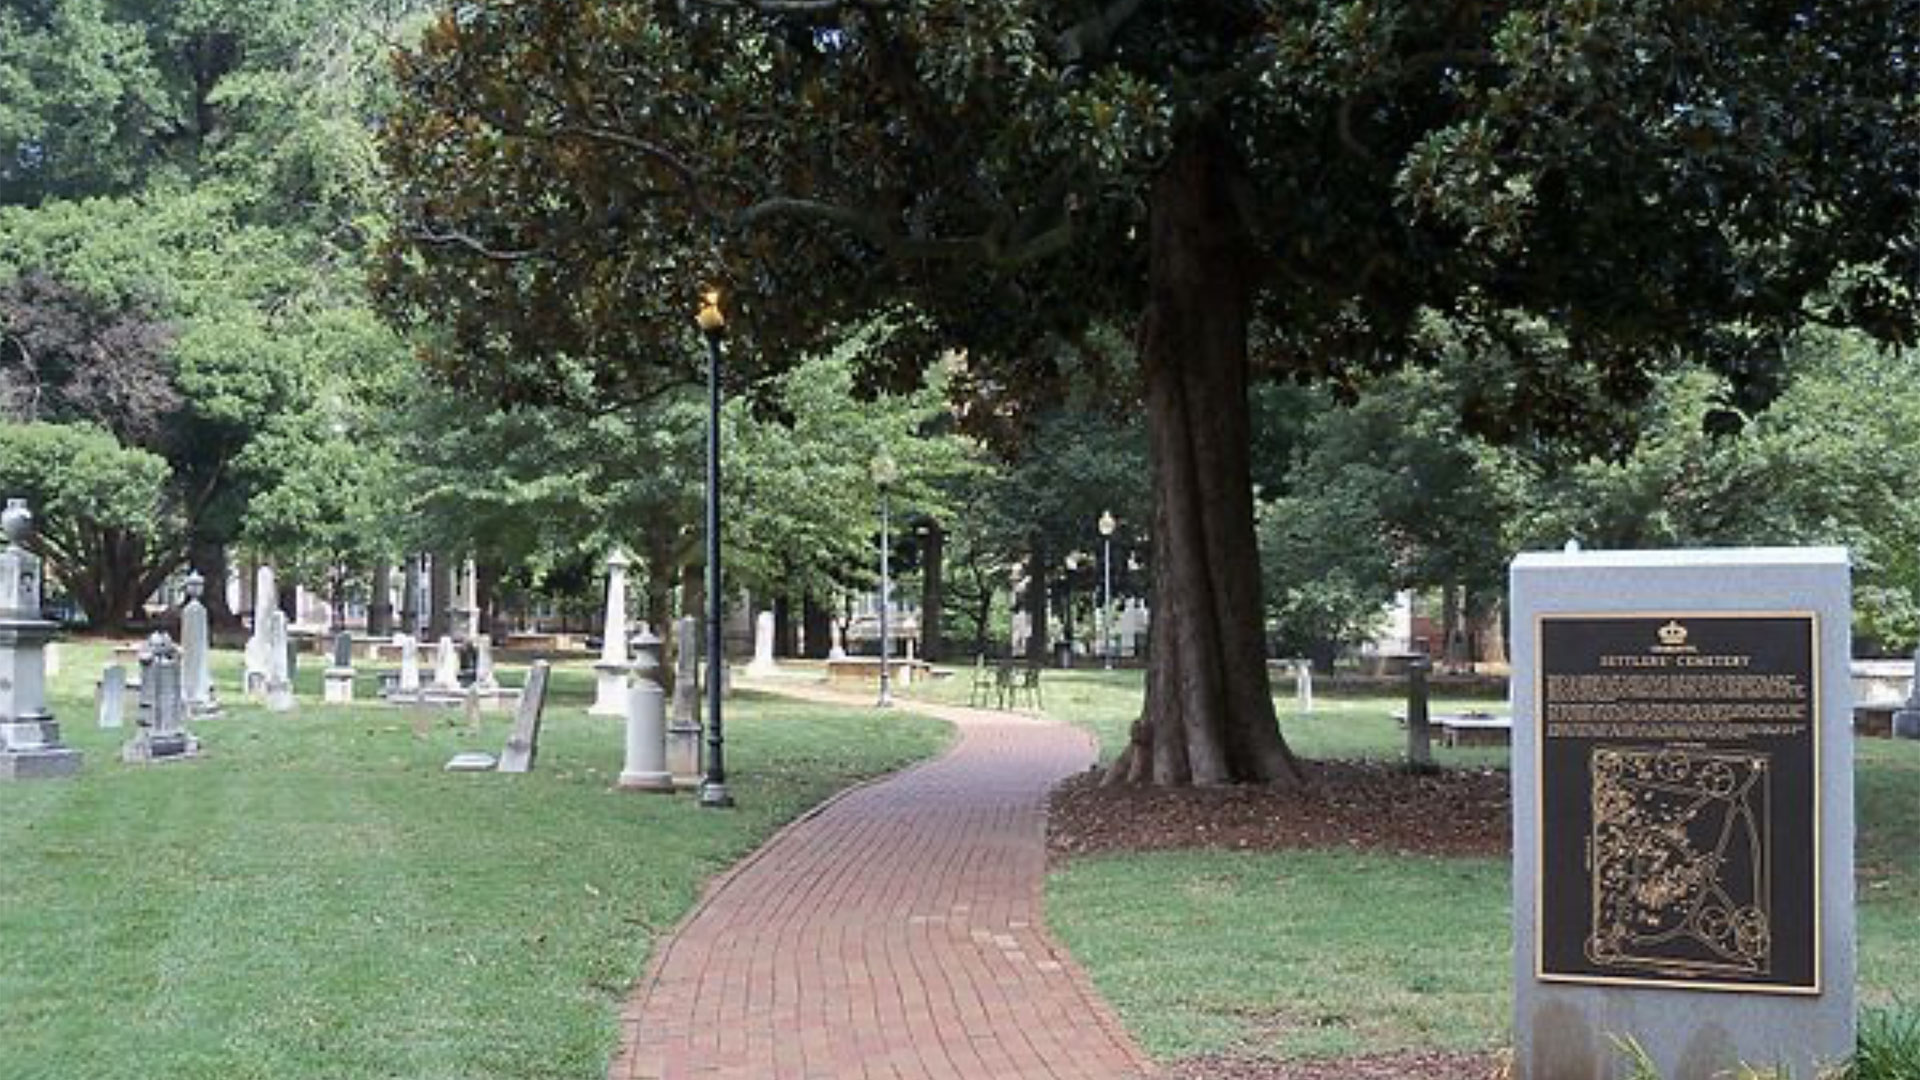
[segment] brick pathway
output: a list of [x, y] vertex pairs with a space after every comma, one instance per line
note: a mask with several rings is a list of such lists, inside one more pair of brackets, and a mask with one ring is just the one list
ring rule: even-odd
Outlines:
[[[623, 1045], [610, 1071], [610, 1080], [677, 1080], [688, 1077], [752, 1080], [1016, 1080], [1119, 1080], [1150, 1075], [1149, 1065], [1078, 969], [1040, 925], [1045, 795], [1054, 782], [1093, 763], [1091, 740], [1066, 724], [1008, 714], [913, 704], [908, 706], [954, 722], [958, 744], [943, 758], [848, 793], [785, 831], [723, 878], [659, 954], [622, 1013]], [[867, 704], [820, 690], [768, 686], [776, 691], [828, 702]]]

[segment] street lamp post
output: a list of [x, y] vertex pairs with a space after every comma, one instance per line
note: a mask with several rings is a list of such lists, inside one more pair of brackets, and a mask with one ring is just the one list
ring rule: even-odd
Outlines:
[[872, 461], [871, 473], [879, 492], [881, 515], [880, 553], [881, 583], [879, 617], [881, 637], [879, 695], [876, 705], [882, 708], [891, 707], [890, 678], [891, 630], [889, 618], [890, 598], [890, 510], [889, 499], [891, 486], [898, 478], [898, 467], [890, 456], [883, 452]]
[[1104, 511], [1098, 521], [1098, 528], [1103, 540], [1103, 554], [1102, 561], [1104, 592], [1100, 623], [1101, 643], [1104, 670], [1112, 671], [1112, 574], [1111, 539], [1117, 523], [1110, 511]]
[[708, 406], [706, 494], [707, 632], [708, 764], [706, 777], [699, 794], [699, 805], [710, 808], [725, 808], [735, 805], [726, 785], [723, 725], [723, 647], [722, 608], [723, 584], [720, 543], [720, 376], [721, 358], [720, 341], [726, 328], [718, 290], [707, 290], [695, 319], [708, 345]]

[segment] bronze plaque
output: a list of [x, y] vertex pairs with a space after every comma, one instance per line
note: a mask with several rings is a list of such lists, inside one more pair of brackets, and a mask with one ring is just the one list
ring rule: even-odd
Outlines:
[[1543, 616], [1538, 627], [1539, 818], [1538, 975], [1543, 980], [1807, 994], [1819, 993], [1818, 651], [1816, 618], [1807, 613]]

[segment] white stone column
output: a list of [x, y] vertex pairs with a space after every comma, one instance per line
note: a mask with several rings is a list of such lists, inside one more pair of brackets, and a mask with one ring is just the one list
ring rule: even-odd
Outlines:
[[273, 568], [267, 564], [257, 567], [253, 599], [253, 620], [250, 637], [245, 648], [244, 692], [257, 700], [264, 698], [270, 663], [268, 653], [267, 628], [272, 613], [278, 610], [278, 591]]
[[628, 654], [627, 648], [626, 577], [632, 562], [623, 549], [615, 548], [607, 560], [608, 582], [601, 658], [595, 666], [597, 676], [596, 699], [588, 712], [595, 715], [625, 716], [627, 711]]
[[749, 677], [765, 677], [779, 674], [774, 655], [775, 620], [773, 611], [762, 611], [756, 616], [754, 654], [746, 672]]
[[674, 791], [674, 777], [667, 767], [665, 698], [663, 689], [657, 681], [660, 668], [658, 640], [649, 633], [641, 635], [635, 660], [631, 665], [631, 685], [628, 691], [628, 701], [624, 766], [617, 785], [624, 790], [670, 792]]
[[205, 579], [196, 571], [192, 571], [185, 580], [185, 588], [188, 599], [182, 610], [181, 619], [182, 647], [182, 678], [188, 713], [195, 720], [218, 717], [221, 712], [216, 696], [210, 668], [210, 638], [207, 611], [200, 598], [204, 593]]
[[0, 781], [68, 776], [80, 771], [81, 754], [63, 744], [57, 721], [45, 706], [45, 646], [57, 627], [41, 617], [41, 561], [25, 549], [25, 542], [32, 529], [32, 517], [24, 499], [10, 499], [0, 518], [0, 537], [6, 545], [0, 552]]

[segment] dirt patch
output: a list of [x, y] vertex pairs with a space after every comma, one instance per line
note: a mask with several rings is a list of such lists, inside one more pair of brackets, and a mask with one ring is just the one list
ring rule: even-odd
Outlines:
[[1212, 1055], [1185, 1060], [1166, 1072], [1167, 1080], [1415, 1080], [1493, 1080], [1506, 1074], [1500, 1055], [1491, 1054], [1425, 1052], [1410, 1052], [1331, 1059], [1285, 1062], [1261, 1058], [1240, 1058]]
[[1306, 784], [1175, 789], [1101, 785], [1097, 770], [1066, 780], [1053, 791], [1049, 821], [1049, 848], [1055, 857], [1112, 851], [1199, 848], [1259, 850], [1308, 849], [1361, 849], [1445, 855], [1503, 855], [1510, 851], [1510, 782], [1504, 769], [1451, 769], [1431, 774], [1412, 774], [1388, 762], [1308, 762]]

